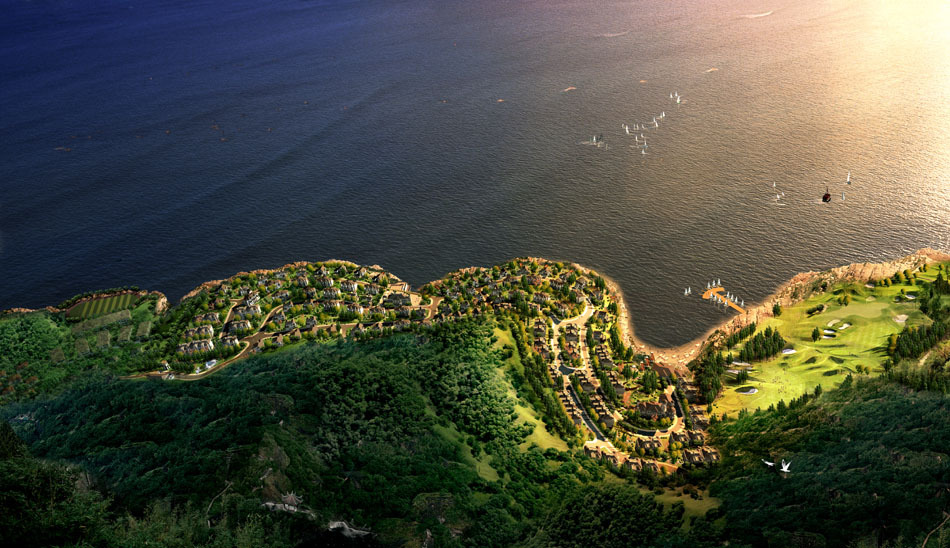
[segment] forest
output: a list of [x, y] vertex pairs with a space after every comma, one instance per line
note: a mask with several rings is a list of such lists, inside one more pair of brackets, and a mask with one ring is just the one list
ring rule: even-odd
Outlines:
[[[920, 546], [923, 537], [941, 523], [950, 507], [950, 416], [947, 412], [950, 396], [934, 392], [912, 391], [885, 379], [848, 378], [840, 388], [764, 411], [743, 414], [737, 420], [717, 423], [713, 428], [714, 440], [724, 453], [718, 479], [712, 484], [711, 493], [724, 501], [715, 514], [725, 518], [726, 536], [735, 542], [758, 546]], [[941, 531], [927, 546], [946, 546], [950, 541], [950, 531]], [[791, 460], [790, 473], [784, 474], [761, 461], [777, 462]]]
[[[142, 302], [132, 321], [154, 321], [153, 340], [141, 348], [133, 342], [85, 355], [71, 354], [68, 368], [49, 366], [51, 349], [70, 351], [74, 337], [66, 318], [28, 314], [0, 323], [0, 375], [11, 387], [0, 410], [0, 546], [355, 546], [694, 547], [919, 547], [950, 547], [950, 527], [941, 527], [950, 512], [950, 348], [947, 328], [950, 287], [941, 274], [934, 283], [916, 283], [917, 304], [934, 323], [905, 330], [882, 344], [883, 377], [848, 374], [838, 388], [814, 392], [727, 420], [711, 417], [711, 442], [722, 454], [719, 466], [682, 468], [675, 476], [632, 472], [589, 459], [578, 446], [578, 431], [550, 389], [546, 364], [530, 350], [523, 324], [502, 313], [371, 339], [307, 343], [248, 358], [197, 382], [119, 379], [115, 374], [138, 368], [174, 344], [190, 311], [178, 306], [159, 319]], [[786, 345], [776, 329], [756, 330], [754, 324], [720, 341], [745, 361], [769, 359]], [[705, 402], [717, 398], [725, 368], [735, 357], [710, 346], [690, 365]], [[549, 432], [568, 442], [565, 450], [539, 447], [530, 441], [535, 425], [518, 419], [520, 406], [534, 407]], [[716, 502], [689, 516], [681, 503], [661, 502], [670, 491], [705, 490]], [[327, 529], [336, 520], [370, 535], [350, 539]], [[510, 331], [513, 343], [496, 350], [494, 330]], [[630, 354], [614, 328], [609, 335], [616, 355]], [[792, 462], [787, 475], [767, 463]], [[502, 366], [515, 353], [520, 368]], [[659, 381], [648, 371], [644, 387]], [[186, 306], [202, 307], [202, 299], [193, 299]]]
[[[3, 431], [0, 506], [8, 527], [0, 528], [0, 544], [26, 546], [57, 544], [123, 546], [138, 544], [149, 535], [173, 545], [172, 537], [187, 539], [178, 545], [293, 546], [328, 541], [326, 524], [334, 519], [374, 531], [372, 543], [399, 545], [431, 536], [439, 546], [509, 546], [530, 541], [532, 546], [570, 545], [539, 532], [554, 526], [551, 520], [560, 513], [579, 518], [568, 501], [631, 501], [627, 519], [645, 525], [637, 532], [644, 546], [667, 546], [690, 540], [680, 529], [683, 511], [664, 511], [632, 483], [606, 485], [604, 468], [578, 452], [522, 447], [528, 428], [512, 424], [513, 404], [498, 373], [501, 352], [491, 348], [493, 321], [485, 319], [445, 325], [424, 334], [405, 334], [372, 341], [306, 345], [244, 361], [201, 382], [124, 381], [104, 374], [90, 375], [58, 395], [4, 406], [0, 416], [14, 428]], [[609, 529], [598, 533], [606, 545], [621, 546], [632, 532]], [[298, 512], [265, 511], [261, 505], [294, 503]], [[475, 468], [475, 461], [489, 463], [490, 471]], [[30, 519], [35, 512], [48, 514], [49, 520]]]

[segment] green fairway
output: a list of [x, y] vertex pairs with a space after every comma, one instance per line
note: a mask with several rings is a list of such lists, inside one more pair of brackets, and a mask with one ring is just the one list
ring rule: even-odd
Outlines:
[[[788, 402], [820, 384], [827, 389], [838, 385], [849, 372], [854, 374], [858, 365], [870, 367], [872, 376], [882, 371], [888, 336], [900, 332], [904, 327], [930, 324], [931, 320], [921, 313], [914, 301], [897, 302], [902, 289], [911, 296], [917, 291], [915, 286], [901, 283], [886, 287], [868, 287], [863, 283], [841, 283], [816, 296], [784, 309], [781, 316], [766, 319], [758, 324], [758, 331], [770, 327], [778, 330], [795, 352], [791, 354], [780, 354], [770, 360], [751, 363], [749, 380], [740, 385], [735, 382], [735, 374], [727, 373], [723, 380], [723, 392], [713, 406], [714, 412], [734, 415], [741, 409], [765, 408], [783, 399]], [[934, 264], [927, 272], [916, 272], [919, 280], [932, 281], [938, 273]], [[825, 311], [808, 316], [807, 310], [824, 303]], [[812, 332], [817, 327], [822, 336], [832, 337], [812, 341]], [[838, 303], [838, 298], [849, 294], [852, 301], [846, 306]], [[736, 390], [745, 387], [756, 388], [755, 394], [741, 394]], [[731, 369], [740, 369], [744, 367], [727, 365]], [[732, 350], [737, 352], [741, 344]]]

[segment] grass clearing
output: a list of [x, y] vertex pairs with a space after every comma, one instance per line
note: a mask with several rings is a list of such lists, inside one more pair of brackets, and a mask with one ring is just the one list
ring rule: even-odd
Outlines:
[[682, 489], [679, 490], [665, 490], [662, 495], [654, 495], [655, 499], [667, 508], [678, 502], [684, 503], [684, 519], [683, 529], [688, 531], [688, 519], [692, 517], [697, 517], [704, 516], [710, 509], [720, 506], [721, 500], [708, 495], [708, 491], [701, 491], [702, 500], [693, 499], [691, 496], [682, 494]]
[[82, 337], [75, 340], [75, 349], [77, 354], [82, 355], [89, 353], [90, 349], [89, 345], [85, 338]]
[[[766, 319], [757, 326], [759, 331], [769, 327], [779, 331], [789, 346], [797, 351], [792, 354], [781, 354], [769, 360], [751, 363], [749, 380], [739, 385], [734, 374], [726, 374], [723, 379], [723, 392], [713, 405], [714, 412], [734, 415], [741, 409], [767, 408], [781, 400], [790, 401], [820, 384], [826, 389], [836, 386], [859, 365], [870, 367], [873, 374], [880, 374], [886, 354], [887, 338], [907, 327], [931, 324], [931, 320], [920, 312], [915, 301], [897, 301], [902, 289], [907, 293], [916, 293], [916, 287], [906, 284], [895, 284], [890, 287], [866, 287], [864, 282], [838, 284], [821, 294], [784, 309], [781, 316]], [[938, 271], [932, 265], [928, 272], [917, 272], [918, 280], [933, 281]], [[812, 340], [812, 332], [816, 328], [820, 331], [834, 331], [834, 338]], [[809, 316], [806, 310], [824, 303], [826, 310]], [[846, 306], [838, 303], [838, 297], [851, 294], [851, 303]], [[756, 388], [755, 394], [742, 394], [737, 390], [749, 386]], [[900, 323], [894, 319], [903, 317], [907, 319]], [[732, 351], [737, 353], [741, 343]]]
[[65, 355], [62, 347], [58, 347], [50, 351], [50, 359], [53, 364], [61, 362], [65, 360]]
[[475, 468], [480, 477], [488, 481], [497, 481], [499, 478], [498, 472], [491, 466], [492, 457], [486, 453], [482, 452], [478, 458], [474, 456], [472, 448], [464, 438], [462, 434], [453, 423], [449, 422], [447, 425], [443, 425], [438, 422], [438, 415], [431, 406], [426, 406], [426, 413], [437, 420], [433, 426], [434, 431], [446, 439], [463, 446], [462, 456], [464, 461], [469, 465]]
[[[534, 430], [520, 447], [526, 448], [533, 444], [543, 449], [552, 448], [561, 451], [566, 451], [568, 447], [565, 441], [548, 431], [541, 418], [540, 414], [519, 398], [515, 389], [510, 383], [505, 380], [507, 394], [515, 401], [515, 412], [517, 416], [515, 423], [519, 425], [530, 422], [535, 424]], [[495, 328], [493, 333], [496, 338], [493, 348], [503, 350], [506, 345], [513, 350], [512, 355], [505, 360], [504, 368], [514, 370], [523, 375], [523, 368], [516, 350], [511, 331]]]
[[109, 324], [121, 321], [131, 321], [131, 313], [127, 308], [107, 315], [87, 320], [72, 326], [71, 330], [73, 334], [78, 334], [86, 331], [98, 329]]

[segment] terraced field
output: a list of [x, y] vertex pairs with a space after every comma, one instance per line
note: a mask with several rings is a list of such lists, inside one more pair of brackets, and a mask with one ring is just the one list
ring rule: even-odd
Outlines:
[[110, 297], [106, 297], [82, 302], [74, 306], [67, 311], [67, 316], [71, 318], [86, 319], [108, 314], [118, 310], [129, 308], [138, 297], [138, 295], [132, 294], [124, 294]]
[[[734, 414], [743, 408], [766, 408], [782, 399], [787, 402], [820, 384], [825, 388], [830, 388], [840, 383], [848, 373], [857, 373], [857, 365], [868, 367], [873, 375], [880, 374], [886, 354], [887, 338], [905, 327], [930, 324], [931, 320], [921, 313], [914, 301], [898, 301], [902, 289], [912, 297], [916, 291], [915, 285], [897, 284], [890, 287], [867, 287], [863, 282], [837, 285], [824, 293], [785, 309], [781, 316], [761, 322], [758, 329], [772, 327], [778, 330], [795, 353], [781, 354], [770, 360], [745, 366], [730, 366], [736, 369], [749, 368], [750, 379], [740, 385], [735, 382], [736, 375], [727, 373], [722, 394], [714, 405], [714, 412]], [[926, 272], [917, 272], [918, 280], [933, 281], [938, 270], [933, 266]], [[809, 316], [807, 310], [824, 303], [825, 311]], [[851, 295], [851, 303], [846, 306], [838, 303], [839, 296]], [[738, 393], [739, 388], [753, 387], [757, 390], [751, 394]], [[813, 342], [812, 332], [817, 327], [823, 337]]]

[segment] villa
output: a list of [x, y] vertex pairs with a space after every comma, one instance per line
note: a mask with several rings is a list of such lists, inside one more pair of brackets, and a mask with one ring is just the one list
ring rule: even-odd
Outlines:
[[197, 322], [202, 323], [206, 322], [211, 323], [218, 323], [220, 320], [218, 314], [214, 312], [210, 312], [205, 314], [199, 315], [196, 319]]
[[660, 440], [653, 438], [639, 438], [637, 441], [637, 446], [642, 449], [646, 452], [651, 452], [655, 450], [660, 450], [662, 446]]
[[252, 326], [250, 322], [246, 320], [239, 320], [231, 323], [228, 329], [229, 333], [232, 333], [244, 331], [251, 330]]

